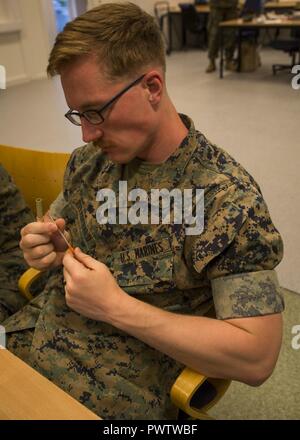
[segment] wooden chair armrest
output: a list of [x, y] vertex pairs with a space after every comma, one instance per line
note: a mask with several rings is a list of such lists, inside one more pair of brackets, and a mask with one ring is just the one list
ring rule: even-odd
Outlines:
[[186, 367], [177, 378], [170, 391], [172, 403], [194, 419], [212, 419], [212, 417], [207, 414], [207, 410], [217, 403], [224, 394], [229, 386], [231, 381], [230, 380], [209, 378], [198, 373], [191, 369]]
[[26, 299], [30, 301], [33, 297], [31, 293], [30, 292], [30, 288], [33, 282], [39, 277], [42, 272], [38, 270], [33, 268], [29, 268], [26, 272], [24, 272], [22, 276], [19, 278], [18, 285], [20, 292]]

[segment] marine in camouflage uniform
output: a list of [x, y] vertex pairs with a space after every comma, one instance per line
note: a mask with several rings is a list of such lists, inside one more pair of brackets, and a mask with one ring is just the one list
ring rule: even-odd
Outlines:
[[[283, 303], [274, 268], [281, 260], [283, 251], [281, 239], [271, 220], [259, 187], [248, 173], [224, 151], [211, 143], [198, 131], [188, 117], [180, 115], [189, 132], [182, 143], [162, 165], [145, 164], [137, 159], [123, 166], [108, 160], [99, 147], [91, 143], [75, 150], [70, 158], [65, 175], [63, 193], [65, 202], [60, 214], [66, 221], [72, 244], [108, 266], [120, 286], [130, 295], [164, 310], [191, 315], [203, 315], [213, 304], [218, 319], [257, 316], [282, 312]], [[169, 389], [184, 366], [132, 336], [109, 324], [87, 318], [69, 308], [65, 302], [62, 268], [54, 270], [43, 293], [4, 323], [8, 336], [8, 349], [24, 359], [36, 369], [104, 419], [171, 419], [176, 417], [177, 411], [170, 402]], [[99, 206], [95, 196], [100, 189], [109, 188], [118, 193], [119, 180], [128, 180], [128, 191], [137, 186], [148, 191], [152, 188], [182, 189], [189, 188], [203, 188], [205, 192], [205, 224], [201, 235], [186, 235], [185, 225], [174, 224], [100, 225], [96, 219], [96, 211]]]
[[[216, 68], [215, 61], [218, 56], [220, 41], [220, 33], [219, 24], [224, 21], [235, 19], [238, 17], [238, 0], [210, 0], [210, 10], [208, 22], [208, 55], [210, 62], [207, 69], [207, 73], [213, 72]], [[226, 62], [225, 67], [230, 70], [234, 70], [234, 65], [232, 61], [235, 49], [236, 35], [234, 29], [226, 29], [223, 33], [223, 45], [224, 43]]]
[[20, 229], [28, 223], [32, 222], [34, 218], [30, 210], [26, 205], [24, 200], [18, 189], [4, 167], [0, 163], [0, 323], [10, 315], [14, 313], [22, 307], [27, 301], [21, 295], [17, 285], [19, 277], [29, 268], [23, 257], [23, 254], [19, 247], [20, 235]]

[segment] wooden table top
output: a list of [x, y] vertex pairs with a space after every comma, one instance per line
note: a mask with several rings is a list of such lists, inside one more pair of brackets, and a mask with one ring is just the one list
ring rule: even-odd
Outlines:
[[[293, 9], [294, 9], [298, 4], [300, 8], [300, 1], [283, 1], [275, 2], [277, 1], [273, 1], [265, 3], [264, 8], [266, 10], [270, 10]], [[198, 13], [208, 14], [210, 10], [210, 8], [209, 4], [205, 4], [201, 5], [195, 5], [195, 7]], [[176, 4], [172, 3], [169, 7], [171, 13], [180, 13], [181, 11], [180, 7]]]
[[294, 1], [283, 1], [275, 2], [277, 1], [273, 1], [265, 3], [264, 8], [267, 9], [280, 9], [291, 8], [295, 8], [298, 3], [300, 7], [300, 2]]
[[289, 28], [294, 27], [300, 27], [300, 19], [291, 19], [287, 18], [270, 19], [266, 19], [256, 18], [250, 21], [244, 21], [240, 18], [241, 19], [230, 20], [222, 22], [219, 26], [222, 27], [232, 27], [243, 28], [255, 27], [259, 28], [259, 27], [263, 28], [274, 27], [285, 27]]
[[65, 392], [6, 349], [0, 349], [0, 420], [100, 420], [100, 418]]

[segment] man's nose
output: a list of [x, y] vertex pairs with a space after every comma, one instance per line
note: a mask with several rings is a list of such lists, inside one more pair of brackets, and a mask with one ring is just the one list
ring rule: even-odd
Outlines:
[[100, 125], [96, 125], [89, 123], [83, 116], [81, 119], [82, 138], [85, 143], [87, 143], [95, 141], [100, 139], [103, 135], [103, 131], [100, 127]]

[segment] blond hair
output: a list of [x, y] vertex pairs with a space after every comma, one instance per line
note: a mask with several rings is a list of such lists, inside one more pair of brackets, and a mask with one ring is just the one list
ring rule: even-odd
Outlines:
[[71, 22], [67, 23], [63, 31], [58, 34], [49, 58], [47, 72], [50, 77], [60, 73], [62, 68], [83, 56], [94, 55], [100, 64], [105, 66], [105, 74], [111, 79], [133, 75], [141, 71], [144, 66], [157, 65], [165, 71], [165, 50], [161, 33], [153, 17], [132, 3], [123, 2], [121, 3], [106, 3], [88, 11]]

